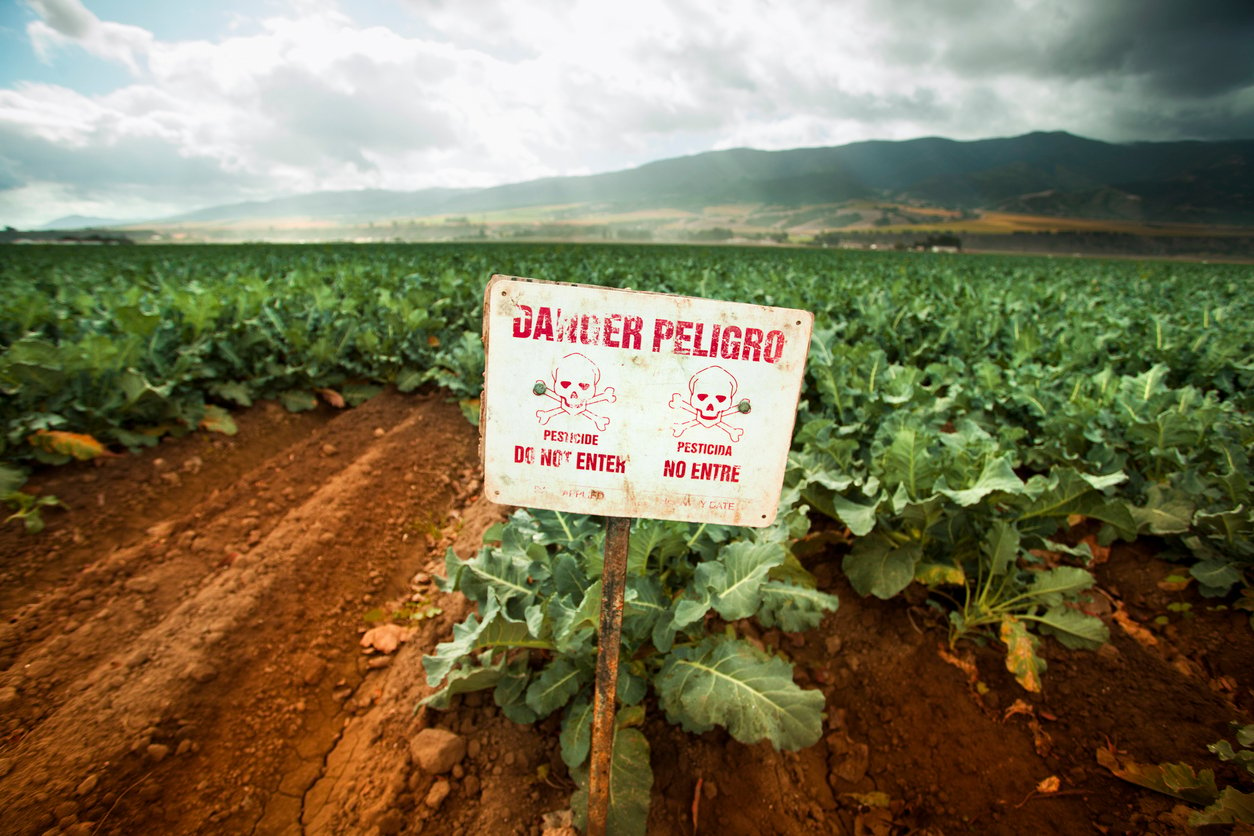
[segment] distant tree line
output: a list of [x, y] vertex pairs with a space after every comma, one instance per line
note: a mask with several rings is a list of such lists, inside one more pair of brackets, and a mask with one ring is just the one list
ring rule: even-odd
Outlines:
[[924, 236], [909, 232], [889, 233], [869, 231], [828, 232], [813, 236], [812, 245], [824, 247], [871, 248], [904, 250], [943, 247], [980, 251], [1098, 255], [1122, 255], [1254, 258], [1254, 235], [1145, 235], [1110, 231], [1020, 231], [1007, 234], [981, 233], [941, 233]]

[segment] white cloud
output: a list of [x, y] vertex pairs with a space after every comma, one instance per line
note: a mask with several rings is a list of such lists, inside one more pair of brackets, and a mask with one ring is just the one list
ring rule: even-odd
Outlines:
[[[148, 204], [193, 207], [217, 200], [228, 186], [238, 200], [322, 189], [489, 185], [551, 175], [624, 168], [658, 158], [722, 147], [784, 148], [927, 135], [976, 138], [1058, 128], [1106, 139], [1177, 138], [1197, 125], [1217, 134], [1253, 120], [1251, 75], [1238, 48], [1222, 49], [1228, 81], [1177, 100], [1159, 95], [1161, 78], [1182, 78], [1150, 64], [1130, 29], [1139, 4], [1113, 0], [1098, 11], [1080, 0], [914, 0], [898, 3], [741, 0], [638, 0], [630, 5], [581, 0], [526, 4], [503, 0], [409, 0], [410, 24], [389, 29], [356, 23], [351, 4], [291, 0], [268, 18], [197, 41], [162, 41], [140, 27], [101, 20], [77, 0], [26, 0], [39, 17], [27, 27], [32, 44], [46, 62], [73, 48], [128, 68], [130, 85], [93, 97], [48, 84], [15, 83], [0, 91], [0, 130], [24, 141], [0, 147], [0, 169], [9, 183], [58, 183], [47, 162], [73, 150], [105, 167], [117, 185], [146, 182]], [[204, 175], [204, 182], [181, 181], [163, 197], [142, 170], [141, 145]], [[109, 203], [109, 180], [103, 176], [63, 184], [82, 199]], [[1182, 24], [1165, 14], [1147, 14], [1146, 37], [1153, 44]], [[27, 194], [29, 213], [52, 212], [53, 189]]]
[[55, 51], [71, 44], [79, 46], [95, 56], [124, 64], [133, 73], [140, 73], [143, 59], [153, 42], [151, 33], [139, 27], [109, 22], [102, 22], [78, 0], [27, 0], [27, 4], [42, 18], [28, 24], [27, 31], [36, 52], [44, 61], [53, 61]]

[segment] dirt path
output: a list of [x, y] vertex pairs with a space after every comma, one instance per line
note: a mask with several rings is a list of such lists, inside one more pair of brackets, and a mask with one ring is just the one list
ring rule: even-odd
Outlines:
[[[34, 482], [70, 507], [46, 512], [48, 531], [32, 538], [10, 523], [0, 537], [0, 834], [187, 834], [542, 833], [545, 814], [564, 809], [573, 788], [558, 754], [555, 718], [527, 728], [506, 721], [484, 695], [468, 695], [449, 713], [413, 709], [428, 692], [420, 661], [465, 616], [466, 603], [433, 585], [448, 545], [466, 557], [504, 511], [481, 500], [475, 430], [442, 398], [385, 393], [354, 410], [290, 414], [270, 403], [240, 413], [238, 436], [195, 434], [135, 455], [49, 471]], [[717, 731], [695, 738], [665, 724], [655, 710], [647, 726], [656, 776], [650, 833], [730, 833], [1177, 833], [1187, 813], [1170, 800], [1118, 782], [1096, 762], [1096, 749], [1109, 741], [1143, 761], [1181, 760], [1214, 767], [1205, 745], [1226, 735], [1228, 720], [1254, 720], [1254, 638], [1243, 616], [1158, 584], [1172, 569], [1141, 550], [1119, 550], [1098, 570], [1102, 587], [1140, 623], [1150, 623], [1175, 601], [1194, 605], [1144, 644], [1114, 626], [1112, 645], [1098, 653], [1072, 653], [1045, 642], [1049, 664], [1044, 695], [1027, 695], [1007, 675], [994, 648], [967, 647], [962, 656], [974, 677], [938, 652], [945, 633], [922, 602], [859, 600], [837, 572], [842, 545], [819, 549], [805, 561], [842, 605], [817, 632], [796, 636], [768, 632], [759, 639], [795, 660], [802, 685], [820, 688], [828, 698], [827, 732], [820, 744], [793, 755], [740, 745]], [[466, 753], [450, 771], [429, 775], [411, 745], [428, 726], [460, 735]], [[361, 647], [364, 631], [396, 612], [418, 615], [395, 651]], [[1035, 793], [1034, 786], [1050, 776], [1060, 779], [1060, 793]]]

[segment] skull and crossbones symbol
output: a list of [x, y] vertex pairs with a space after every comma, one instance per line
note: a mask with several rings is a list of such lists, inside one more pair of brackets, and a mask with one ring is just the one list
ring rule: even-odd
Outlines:
[[725, 432], [733, 443], [738, 441], [744, 432], [742, 428], [730, 426], [723, 421], [724, 416], [737, 411], [744, 413], [749, 411], [749, 402], [746, 398], [739, 403], [734, 402], [738, 386], [735, 376], [720, 366], [710, 366], [699, 371], [690, 378], [688, 385], [689, 393], [686, 399], [682, 393], [674, 393], [668, 405], [673, 409], [682, 410], [691, 414], [691, 419], [675, 422], [672, 426], [673, 435], [678, 438], [689, 429], [699, 425], [706, 428], [717, 427]]
[[564, 414], [585, 417], [593, 423], [599, 431], [604, 431], [609, 422], [609, 418], [589, 411], [589, 407], [601, 403], [614, 403], [617, 399], [613, 386], [599, 389], [600, 370], [591, 360], [582, 354], [572, 353], [561, 358], [553, 368], [551, 386], [541, 379], [536, 381], [533, 392], [538, 395], [545, 395], [558, 403], [556, 407], [545, 410], [537, 410], [536, 415], [541, 425], [546, 425], [555, 415]]

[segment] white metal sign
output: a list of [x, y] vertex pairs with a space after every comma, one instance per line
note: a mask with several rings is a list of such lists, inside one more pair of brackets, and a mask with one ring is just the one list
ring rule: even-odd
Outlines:
[[496, 275], [485, 292], [484, 336], [487, 356], [481, 423], [486, 497], [498, 503], [581, 513], [759, 526], [769, 525], [775, 519], [814, 317], [805, 311]]

